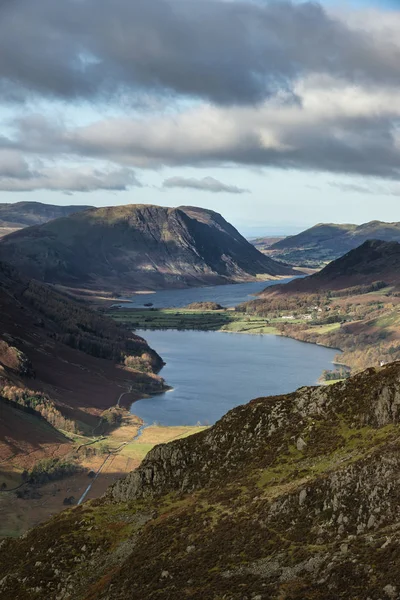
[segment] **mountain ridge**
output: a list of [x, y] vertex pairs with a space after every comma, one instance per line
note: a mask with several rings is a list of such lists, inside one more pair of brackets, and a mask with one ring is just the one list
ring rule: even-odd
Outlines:
[[28, 273], [40, 280], [75, 287], [94, 287], [111, 290], [195, 286], [254, 280], [259, 275], [271, 277], [294, 273], [291, 268], [274, 261], [259, 252], [231, 225], [220, 215], [214, 211], [192, 207], [169, 208], [152, 205], [125, 205], [88, 210], [38, 226], [22, 230], [4, 237], [0, 244], [0, 258], [12, 263], [23, 272]]
[[16, 203], [0, 203], [0, 228], [21, 228], [45, 223], [53, 219], [94, 208], [90, 206], [72, 205], [68, 206], [62, 205], [55, 205], [47, 204], [35, 201], [24, 201]]
[[[400, 222], [385, 222], [374, 220], [360, 225], [350, 224], [320, 223], [298, 234], [283, 239], [264, 250], [267, 255], [275, 259], [284, 261], [290, 264], [313, 267], [320, 267], [329, 262], [336, 259], [370, 239], [379, 239], [383, 241], [400, 241]], [[257, 241], [258, 247], [262, 247], [262, 239]]]

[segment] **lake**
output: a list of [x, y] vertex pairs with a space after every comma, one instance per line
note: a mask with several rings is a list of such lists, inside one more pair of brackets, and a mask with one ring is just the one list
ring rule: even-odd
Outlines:
[[232, 284], [206, 287], [163, 290], [155, 292], [136, 294], [126, 303], [124, 302], [123, 307], [143, 308], [144, 304], [151, 302], [154, 308], [169, 308], [173, 307], [180, 308], [185, 306], [193, 302], [200, 302], [211, 301], [216, 302], [225, 307], [232, 307], [246, 301], [254, 299], [253, 296], [257, 293], [270, 286], [289, 282], [295, 278], [292, 277], [279, 280], [271, 281], [260, 281], [241, 284]]
[[131, 412], [142, 418], [147, 424], [178, 425], [212, 424], [232, 408], [256, 397], [288, 393], [304, 385], [315, 385], [324, 369], [330, 369], [337, 351], [275, 335], [251, 335], [216, 332], [167, 330], [159, 331], [136, 331], [160, 354], [167, 363], [160, 373], [173, 390], [151, 398], [138, 401], [132, 405]]

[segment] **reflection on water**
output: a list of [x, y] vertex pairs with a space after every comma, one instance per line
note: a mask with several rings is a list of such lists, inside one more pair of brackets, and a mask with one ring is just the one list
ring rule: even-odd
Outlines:
[[134, 403], [131, 410], [149, 424], [157, 422], [163, 425], [179, 425], [212, 424], [232, 408], [257, 397], [280, 394], [290, 392], [304, 385], [312, 385], [316, 383], [323, 370], [329, 368], [337, 351], [274, 335], [251, 335], [196, 331], [148, 331], [138, 331], [163, 358], [167, 363], [161, 374], [174, 389], [170, 392]]

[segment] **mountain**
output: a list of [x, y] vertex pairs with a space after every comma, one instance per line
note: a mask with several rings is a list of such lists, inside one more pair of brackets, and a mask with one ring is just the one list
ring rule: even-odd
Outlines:
[[3, 238], [0, 245], [0, 257], [16, 266], [23, 272], [43, 281], [74, 287], [82, 287], [113, 291], [192, 286], [254, 280], [257, 275], [270, 276], [294, 274], [292, 269], [261, 254], [220, 215], [210, 210], [191, 207], [167, 208], [149, 205], [131, 205], [95, 209], [79, 213], [38, 226], [22, 230]]
[[153, 448], [138, 469], [112, 486], [103, 498], [66, 511], [18, 539], [1, 542], [0, 587], [2, 597], [16, 600], [41, 599], [108, 600], [153, 600], [157, 598], [203, 600], [278, 600], [397, 599], [400, 588], [400, 478], [400, 363], [370, 370], [331, 387], [300, 388], [297, 392], [282, 396], [258, 399], [232, 410], [212, 428], [193, 436]]
[[[377, 221], [373, 221], [358, 226], [353, 224], [319, 224], [296, 235], [281, 240], [264, 250], [268, 256], [277, 260], [281, 260], [293, 265], [298, 265], [312, 267], [319, 267], [328, 262], [336, 259], [370, 239], [377, 239], [385, 241], [400, 241], [400, 223], [388, 223]], [[262, 240], [258, 239], [255, 247], [260, 247]]]
[[249, 240], [260, 252], [264, 252], [270, 248], [270, 247], [276, 243], [285, 239], [284, 236], [280, 236], [282, 237], [262, 237], [249, 239]]
[[1, 468], [5, 467], [6, 461], [12, 459], [13, 465], [24, 464], [28, 456], [31, 460], [68, 450], [69, 440], [58, 430], [89, 430], [98, 423], [101, 412], [115, 405], [122, 392], [131, 389], [130, 401], [143, 396], [143, 390], [158, 391], [162, 386], [162, 380], [154, 374], [163, 364], [160, 358], [143, 339], [117, 326], [115, 322], [87, 308], [85, 304], [72, 299], [45, 284], [23, 277], [10, 265], [0, 262], [0, 456]]
[[89, 209], [89, 206], [61, 206], [44, 204], [39, 202], [19, 202], [11, 204], [0, 203], [0, 238], [26, 227], [45, 223], [51, 220]]
[[262, 294], [281, 294], [288, 295], [298, 293], [317, 293], [321, 291], [329, 291], [340, 290], [362, 286], [370, 286], [377, 283], [382, 287], [391, 286], [400, 287], [400, 242], [386, 242], [379, 240], [370, 240], [365, 242], [359, 247], [330, 263], [320, 271], [306, 278], [294, 280], [284, 285], [274, 286], [273, 290], [267, 287]]
[[11, 204], [0, 204], [0, 228], [12, 228], [14, 229], [43, 224], [51, 220], [68, 216], [75, 213], [86, 210], [93, 207], [87, 206], [65, 206], [51, 205], [38, 202], [19, 202]]

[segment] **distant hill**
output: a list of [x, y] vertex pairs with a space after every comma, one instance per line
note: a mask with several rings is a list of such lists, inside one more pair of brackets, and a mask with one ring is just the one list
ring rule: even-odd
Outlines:
[[269, 248], [273, 245], [282, 240], [286, 238], [282, 236], [278, 237], [262, 237], [250, 239], [249, 240], [259, 251], [263, 252]]
[[0, 245], [0, 257], [10, 262], [23, 272], [43, 281], [71, 286], [105, 290], [131, 290], [147, 288], [183, 287], [253, 280], [258, 275], [265, 276], [289, 275], [293, 273], [291, 268], [276, 262], [258, 251], [231, 225], [218, 212], [192, 207], [167, 208], [150, 205], [131, 205], [88, 210], [14, 233], [2, 239]]
[[274, 286], [273, 290], [267, 287], [263, 293], [268, 295], [277, 293], [285, 295], [299, 293], [315, 293], [322, 291], [347, 289], [357, 286], [367, 286], [377, 282], [383, 282], [389, 285], [400, 286], [400, 242], [386, 242], [379, 240], [368, 240], [359, 247], [330, 263], [320, 271], [308, 277], [292, 281], [287, 284]]
[[93, 207], [87, 206], [65, 206], [51, 205], [38, 202], [20, 202], [11, 204], [0, 204], [0, 227], [19, 228], [42, 224], [54, 219], [65, 217], [78, 212], [84, 211]]
[[[264, 252], [272, 258], [294, 265], [312, 267], [319, 267], [326, 263], [336, 259], [370, 239], [377, 239], [385, 241], [400, 241], [400, 222], [388, 223], [377, 221], [372, 221], [363, 225], [345, 224], [319, 224], [296, 235], [285, 238], [275, 243], [268, 248], [263, 248]], [[261, 243], [260, 238], [257, 242], [256, 247], [260, 247]]]

